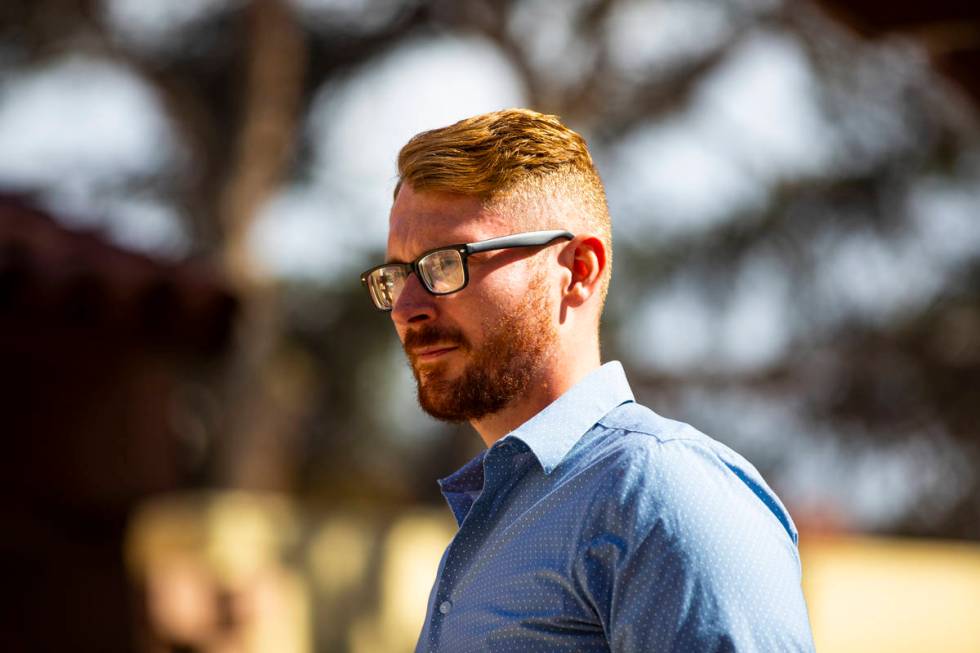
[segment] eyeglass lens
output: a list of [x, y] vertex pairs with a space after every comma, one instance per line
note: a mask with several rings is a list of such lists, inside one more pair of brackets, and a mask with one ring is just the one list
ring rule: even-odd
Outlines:
[[433, 252], [419, 260], [418, 267], [422, 276], [422, 280], [430, 291], [439, 294], [452, 292], [461, 288], [465, 283], [465, 274], [463, 260], [458, 250], [449, 249]]
[[368, 286], [371, 296], [377, 307], [386, 310], [392, 306], [404, 285], [406, 278], [405, 270], [398, 267], [393, 266], [377, 269], [368, 276]]
[[[451, 293], [465, 286], [466, 277], [463, 258], [457, 250], [448, 249], [432, 252], [418, 261], [418, 268], [423, 284], [432, 292], [438, 294]], [[388, 310], [393, 306], [405, 285], [408, 270], [399, 264], [375, 269], [367, 278], [370, 295], [379, 309]]]

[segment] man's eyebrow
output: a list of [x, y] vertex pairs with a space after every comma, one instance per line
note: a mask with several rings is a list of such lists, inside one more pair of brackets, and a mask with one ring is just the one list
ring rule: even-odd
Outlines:
[[[419, 253], [419, 257], [420, 256], [426, 253], [430, 253], [438, 250], [445, 249], [451, 249], [456, 245], [444, 245], [430, 249], [429, 249]], [[410, 262], [396, 259], [390, 257], [386, 259], [384, 264], [406, 264]]]

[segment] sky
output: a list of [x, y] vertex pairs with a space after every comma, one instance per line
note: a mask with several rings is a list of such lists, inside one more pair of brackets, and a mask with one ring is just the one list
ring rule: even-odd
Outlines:
[[[346, 276], [351, 277], [371, 264], [367, 256], [383, 251], [386, 241], [387, 217], [396, 178], [395, 157], [402, 144], [418, 132], [445, 125], [468, 115], [524, 104], [525, 95], [518, 78], [496, 49], [481, 39], [446, 37], [409, 43], [394, 50], [362, 72], [318, 91], [306, 119], [305, 131], [315, 151], [312, 164], [303, 182], [290, 186], [266, 208], [258, 222], [252, 240], [254, 252], [275, 275], [336, 281]], [[453, 80], [451, 90], [445, 80]]]
[[189, 244], [173, 207], [153, 197], [125, 191], [130, 182], [151, 180], [173, 168], [180, 159], [179, 140], [152, 89], [136, 75], [120, 66], [99, 59], [68, 55], [38, 67], [3, 76], [0, 86], [0, 187], [12, 190], [39, 190], [47, 203], [74, 226], [102, 229], [124, 247], [175, 257], [185, 252]]

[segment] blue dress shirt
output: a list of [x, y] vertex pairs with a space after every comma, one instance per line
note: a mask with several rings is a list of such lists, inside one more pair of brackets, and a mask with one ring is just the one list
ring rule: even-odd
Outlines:
[[619, 362], [611, 362], [593, 372], [548, 407], [448, 477], [438, 483], [460, 527], [441, 560], [416, 652], [628, 652], [813, 651], [813, 643], [801, 587], [796, 527], [782, 504], [752, 465], [741, 456], [688, 425], [667, 419], [636, 403]]

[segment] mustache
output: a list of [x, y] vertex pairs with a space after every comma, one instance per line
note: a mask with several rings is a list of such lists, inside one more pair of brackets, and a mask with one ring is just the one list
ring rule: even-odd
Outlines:
[[464, 347], [468, 345], [466, 338], [459, 329], [444, 327], [424, 326], [410, 331], [406, 332], [403, 347], [407, 350], [440, 344], [446, 344]]

